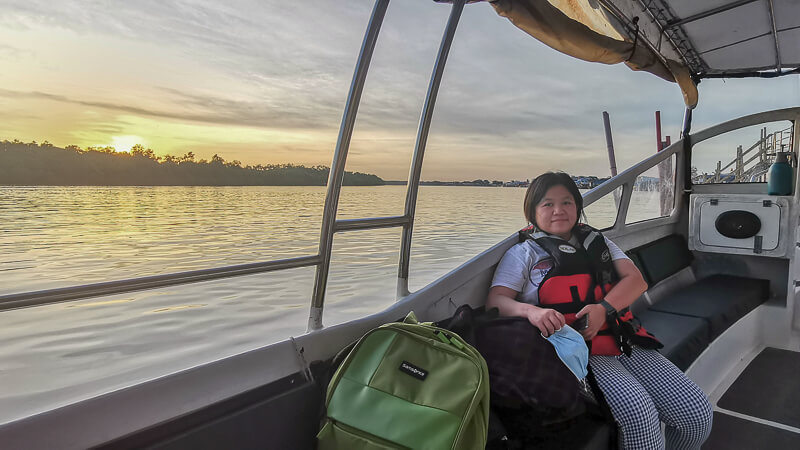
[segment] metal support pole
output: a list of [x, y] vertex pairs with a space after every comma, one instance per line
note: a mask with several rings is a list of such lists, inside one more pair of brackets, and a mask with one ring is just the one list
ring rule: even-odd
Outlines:
[[743, 148], [740, 144], [737, 148], [737, 155], [735, 173], [736, 173], [735, 178], [736, 182], [741, 182], [742, 176], [744, 171], [743, 162], [743, 155], [742, 157]]
[[666, 24], [665, 29], [673, 28], [679, 26], [716, 14], [753, 2], [758, 0], [739, 0], [734, 2], [692, 15]]
[[400, 253], [398, 273], [397, 298], [401, 298], [408, 295], [408, 282], [413, 224], [423, 159], [437, 95], [450, 49], [460, 17], [464, 7], [466, 0], [454, 0], [446, 28], [441, 43], [430, 81], [425, 101], [420, 118], [413, 159], [410, 169], [404, 215], [410, 219], [409, 223], [403, 228], [403, 232]]
[[778, 34], [775, 17], [774, 7], [773, 0], [768, 0], [769, 9], [769, 13], [775, 50], [776, 70], [779, 74], [782, 70], [782, 64], [780, 48]]
[[684, 175], [684, 190], [687, 192], [691, 192], [692, 188], [691, 171], [691, 159], [692, 146], [690, 133], [691, 129], [692, 115], [692, 109], [687, 107], [685, 111], [681, 135], [683, 142], [684, 165], [683, 169]]
[[612, 177], [617, 175], [617, 170], [615, 158], [615, 153], [613, 141], [609, 115], [607, 111], [602, 112], [603, 117], [604, 127], [607, 144], [608, 155], [611, 175]]
[[630, 202], [636, 181], [635, 179], [630, 181], [623, 184], [622, 187], [623, 187], [622, 192], [619, 209], [618, 209], [614, 227], [623, 227], [626, 222], [628, 212], [630, 206]]
[[344, 112], [327, 184], [327, 191], [320, 234], [319, 253], [321, 260], [317, 267], [311, 307], [308, 325], [308, 331], [318, 330], [322, 328], [322, 313], [331, 257], [331, 253], [336, 215], [347, 155], [359, 105], [368, 70], [381, 26], [390, 0], [376, 0], [357, 63], [355, 68], [350, 90]]
[[660, 115], [660, 111], [656, 111], [655, 114], [656, 133], [657, 141], [657, 152], [660, 152], [662, 149], [661, 125]]
[[[603, 117], [604, 127], [607, 144], [608, 156], [611, 176], [613, 177], [617, 175], [617, 171], [614, 147], [609, 115], [607, 111], [603, 111], [602, 115]], [[616, 209], [619, 209], [620, 197], [619, 193], [615, 190], [613, 194]]]
[[[660, 202], [660, 211], [662, 216], [668, 216], [672, 211], [675, 205], [675, 185], [676, 181], [674, 175], [674, 165], [673, 158], [670, 158], [658, 163]], [[670, 146], [671, 142], [670, 136], [666, 136], [661, 146], [662, 150]]]
[[[674, 193], [672, 187], [673, 183], [672, 174], [672, 159], [662, 161], [658, 165], [659, 180], [658, 184], [660, 211], [662, 216], [669, 215], [674, 204]], [[662, 135], [660, 111], [655, 111], [655, 117], [657, 144], [657, 153], [662, 151], [668, 144], [669, 140], [669, 136], [666, 137], [666, 141], [662, 140]]]

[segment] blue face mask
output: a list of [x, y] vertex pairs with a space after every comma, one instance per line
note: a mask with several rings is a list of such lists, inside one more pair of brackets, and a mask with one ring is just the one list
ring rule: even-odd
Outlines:
[[588, 348], [581, 334], [566, 324], [562, 328], [546, 338], [554, 347], [559, 357], [563, 362], [580, 381], [587, 376], [588, 372], [587, 368], [589, 356]]

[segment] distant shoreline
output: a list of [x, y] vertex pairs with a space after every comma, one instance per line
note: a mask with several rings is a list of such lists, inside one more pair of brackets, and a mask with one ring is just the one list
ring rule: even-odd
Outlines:
[[[60, 148], [46, 142], [41, 143], [0, 140], [0, 185], [11, 186], [323, 186], [327, 185], [330, 169], [321, 165], [309, 167], [291, 164], [244, 165], [239, 161], [227, 161], [215, 153], [210, 160], [198, 159], [191, 151], [182, 156], [157, 156], [154, 151], [139, 145], [133, 147], [130, 152], [116, 152], [113, 147], [83, 149], [76, 146]], [[373, 174], [345, 171], [342, 182], [347, 186], [370, 186], [383, 185], [385, 181]]]
[[[474, 182], [464, 181], [422, 181], [418, 184], [428, 186], [459, 186], [482, 187], [503, 187], [499, 184], [479, 184]], [[407, 181], [403, 180], [384, 180], [384, 185], [407, 185]]]

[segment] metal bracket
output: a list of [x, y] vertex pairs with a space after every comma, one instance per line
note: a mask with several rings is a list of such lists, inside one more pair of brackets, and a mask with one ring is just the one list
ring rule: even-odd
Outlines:
[[296, 341], [294, 337], [290, 336], [290, 341], [292, 342], [298, 362], [301, 368], [301, 371], [308, 382], [314, 382], [314, 378], [310, 366], [304, 356], [304, 347], [300, 347]]

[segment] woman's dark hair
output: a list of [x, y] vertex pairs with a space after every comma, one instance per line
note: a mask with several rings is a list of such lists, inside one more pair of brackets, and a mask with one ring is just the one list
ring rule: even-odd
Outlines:
[[576, 205], [578, 221], [583, 217], [583, 199], [576, 184], [568, 174], [561, 172], [546, 172], [535, 178], [530, 184], [525, 195], [524, 202], [524, 213], [527, 220], [533, 225], [538, 227], [535, 221], [536, 213], [536, 207], [551, 187], [559, 185], [564, 186], [570, 193], [573, 197]]

